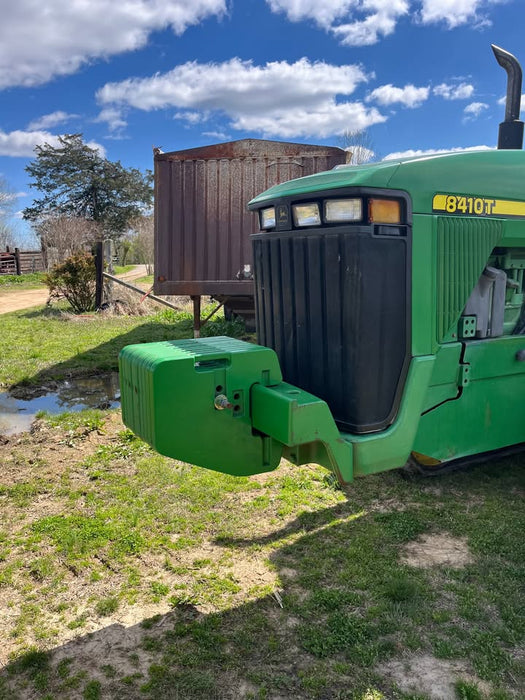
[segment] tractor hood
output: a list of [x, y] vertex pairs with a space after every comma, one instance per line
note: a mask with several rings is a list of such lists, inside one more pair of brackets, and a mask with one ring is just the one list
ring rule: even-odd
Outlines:
[[438, 154], [393, 160], [358, 166], [347, 165], [337, 166], [334, 170], [289, 181], [273, 187], [254, 198], [248, 205], [250, 209], [257, 209], [266, 203], [280, 198], [319, 192], [352, 186], [396, 189], [412, 193], [413, 213], [431, 213], [433, 196], [438, 192], [506, 199], [516, 199], [517, 183], [525, 181], [525, 151], [515, 150], [480, 150], [474, 151]]

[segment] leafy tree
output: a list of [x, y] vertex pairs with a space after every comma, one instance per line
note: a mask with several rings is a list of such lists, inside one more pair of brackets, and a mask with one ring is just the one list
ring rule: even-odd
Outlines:
[[59, 136], [59, 146], [47, 144], [35, 148], [36, 158], [25, 168], [34, 181], [29, 185], [44, 194], [40, 199], [35, 199], [32, 205], [23, 211], [24, 218], [31, 221], [40, 221], [42, 217], [62, 215], [87, 219], [98, 223], [106, 236], [117, 237], [127, 229], [131, 220], [141, 214], [152, 203], [152, 176], [149, 171], [145, 174], [134, 168], [125, 168], [119, 161], [113, 162], [101, 156], [98, 151], [84, 143], [81, 134]]

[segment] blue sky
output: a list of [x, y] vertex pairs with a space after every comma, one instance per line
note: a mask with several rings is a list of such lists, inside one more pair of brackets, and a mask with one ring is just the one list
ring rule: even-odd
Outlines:
[[[55, 143], [59, 134], [82, 132], [86, 141], [100, 148], [108, 158], [141, 169], [152, 168], [152, 146], [170, 151], [250, 137], [341, 146], [343, 132], [366, 128], [377, 160], [398, 153], [496, 146], [498, 124], [503, 118], [506, 77], [489, 48], [492, 42], [515, 54], [525, 66], [525, 3], [521, 0], [123, 0], [18, 0], [14, 3], [4, 0], [0, 33], [0, 172], [11, 188], [13, 214], [30, 204], [36, 192], [30, 189], [25, 168], [37, 143]], [[27, 230], [19, 221], [19, 233]]]

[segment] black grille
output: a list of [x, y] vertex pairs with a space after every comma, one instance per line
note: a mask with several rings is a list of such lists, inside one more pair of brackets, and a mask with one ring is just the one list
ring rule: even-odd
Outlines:
[[326, 400], [340, 429], [360, 433], [383, 429], [395, 418], [409, 355], [409, 288], [407, 272], [409, 257], [408, 227], [400, 227], [405, 235], [375, 236], [372, 227], [342, 227], [325, 229], [253, 235], [256, 285], [256, 308], [259, 342], [273, 348], [278, 354], [285, 380]]

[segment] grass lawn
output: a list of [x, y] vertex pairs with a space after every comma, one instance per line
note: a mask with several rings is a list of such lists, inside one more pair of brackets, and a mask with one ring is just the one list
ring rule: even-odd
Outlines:
[[[440, 478], [407, 480], [394, 472], [368, 477], [341, 491], [328, 471], [313, 465], [294, 467], [284, 462], [275, 472], [251, 478], [232, 478], [156, 455], [121, 424], [119, 411], [89, 411], [39, 419], [32, 432], [5, 441], [0, 447], [0, 699], [100, 699], [353, 698], [361, 700], [445, 698], [501, 700], [524, 697], [524, 458], [496, 461]], [[139, 318], [70, 317], [59, 313], [32, 310], [3, 316], [1, 384], [21, 388], [74, 374], [115, 369], [118, 349], [131, 342], [190, 336], [191, 317], [170, 312]], [[195, 426], [197, 440], [206, 440], [206, 426]], [[211, 330], [224, 333], [226, 323], [219, 318]]]
[[123, 274], [129, 272], [135, 268], [135, 264], [131, 264], [129, 265], [115, 265], [113, 269], [113, 273], [116, 275]]
[[30, 274], [18, 275], [0, 275], [0, 292], [3, 290], [7, 291], [13, 289], [20, 290], [42, 288], [45, 286], [43, 281], [44, 273], [28, 273]]

